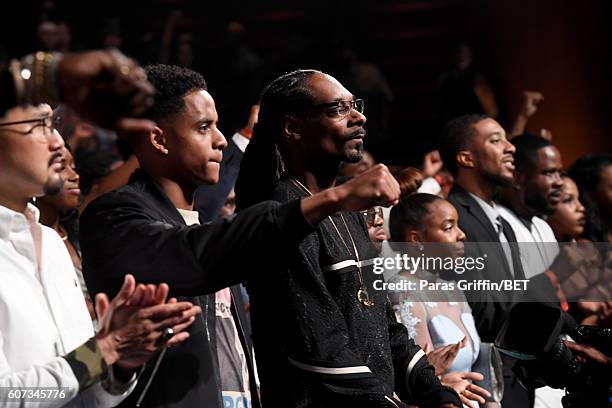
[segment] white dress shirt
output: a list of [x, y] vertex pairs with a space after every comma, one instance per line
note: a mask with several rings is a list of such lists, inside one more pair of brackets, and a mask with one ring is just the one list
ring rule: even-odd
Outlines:
[[547, 270], [553, 262], [559, 252], [559, 247], [551, 227], [543, 219], [534, 216], [529, 220], [525, 220], [520, 217], [510, 209], [500, 204], [498, 207], [500, 214], [508, 223], [512, 228], [517, 240], [520, 254], [521, 262], [526, 278], [529, 279]]
[[[55, 231], [38, 223], [38, 209], [29, 203], [24, 214], [0, 205], [0, 386], [15, 389], [26, 387], [36, 387], [65, 388], [67, 398], [42, 401], [9, 402], [7, 388], [0, 388], [0, 406], [45, 407], [108, 407], [116, 405], [124, 399], [134, 387], [135, 383], [122, 395], [111, 395], [98, 382], [79, 394], [79, 383], [67, 361], [62, 357], [84, 343], [94, 335], [94, 330], [75, 271], [66, 247]], [[40, 242], [41, 260], [37, 263], [35, 235]]]

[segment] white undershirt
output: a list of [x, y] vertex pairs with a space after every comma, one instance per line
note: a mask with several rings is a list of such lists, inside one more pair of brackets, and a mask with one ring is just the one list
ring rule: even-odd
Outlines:
[[[246, 407], [251, 406], [251, 399], [248, 367], [246, 357], [231, 310], [232, 302], [231, 292], [229, 288], [224, 288], [215, 293], [215, 297], [217, 326], [216, 324], [217, 338], [216, 350], [220, 368], [223, 404], [230, 407]], [[187, 225], [195, 225], [199, 224], [198, 212], [186, 210], [177, 209]]]

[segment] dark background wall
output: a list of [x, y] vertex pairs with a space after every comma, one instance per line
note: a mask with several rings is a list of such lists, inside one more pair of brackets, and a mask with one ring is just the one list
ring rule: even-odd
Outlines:
[[468, 8], [466, 24], [470, 37], [477, 39], [480, 47], [487, 50], [489, 69], [494, 78], [499, 97], [507, 117], [517, 111], [521, 89], [541, 90], [546, 99], [527, 127], [534, 133], [543, 127], [552, 130], [555, 142], [562, 152], [565, 165], [569, 165], [578, 157], [589, 152], [612, 152], [612, 66], [611, 62], [612, 50], [609, 1], [578, 1], [530, 0], [496, 1], [473, 0], [465, 3]]
[[[612, 152], [610, 24], [610, 2], [605, 0], [428, 0], [280, 1], [221, 1], [174, 0], [79, 2], [45, 0], [13, 3], [1, 16], [0, 43], [5, 45], [9, 56], [19, 56], [33, 50], [36, 27], [44, 19], [68, 21], [72, 29], [74, 49], [99, 48], [110, 17], [118, 20], [123, 40], [122, 50], [146, 63], [154, 61], [163, 27], [174, 10], [183, 13], [176, 33], [191, 33], [197, 66], [207, 79], [220, 107], [228, 107], [221, 117], [229, 134], [242, 119], [230, 117], [237, 112], [248, 112], [248, 106], [264, 83], [282, 72], [299, 67], [314, 67], [338, 74], [334, 59], [339, 48], [347, 46], [356, 50], [363, 61], [377, 64], [394, 91], [390, 125], [379, 158], [402, 164], [417, 164], [424, 152], [434, 147], [440, 126], [435, 109], [435, 93], [440, 74], [450, 66], [453, 47], [460, 41], [467, 40], [473, 45], [479, 69], [491, 82], [500, 107], [500, 120], [508, 129], [517, 110], [522, 89], [542, 91], [546, 99], [527, 128], [536, 134], [540, 128], [551, 129], [568, 165], [585, 152]], [[245, 44], [261, 59], [260, 82], [249, 90], [224, 76], [230, 61], [226, 31], [229, 21], [240, 21], [246, 28]]]

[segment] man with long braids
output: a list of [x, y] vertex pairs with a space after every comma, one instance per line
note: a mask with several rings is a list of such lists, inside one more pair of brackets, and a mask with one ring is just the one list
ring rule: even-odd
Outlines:
[[[423, 351], [410, 340], [404, 327], [396, 321], [385, 292], [373, 290], [373, 281], [380, 278], [373, 274], [372, 261], [376, 253], [369, 239], [364, 221], [357, 212], [342, 210], [327, 217], [305, 239], [281, 255], [287, 262], [280, 262], [273, 256], [267, 264], [252, 265], [266, 272], [248, 278], [254, 341], [261, 384], [262, 401], [265, 407], [391, 407], [406, 406], [399, 400], [424, 407], [461, 407], [460, 399], [453, 391], [441, 385]], [[243, 159], [236, 189], [239, 209], [243, 209], [270, 198], [281, 203], [309, 197], [335, 185], [340, 163], [360, 161], [365, 132], [362, 100], [357, 99], [334, 78], [319, 71], [300, 70], [283, 75], [271, 83], [262, 93], [259, 120]], [[372, 170], [386, 168], [380, 164]]]

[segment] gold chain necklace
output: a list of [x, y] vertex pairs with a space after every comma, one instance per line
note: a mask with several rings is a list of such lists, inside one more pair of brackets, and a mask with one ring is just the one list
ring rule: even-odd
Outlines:
[[60, 226], [58, 226], [58, 234], [62, 240], [63, 241], [69, 240], [68, 239], [68, 234], [65, 230], [65, 229]]
[[[360, 258], [354, 240], [343, 215], [339, 213], [351, 242], [356, 259], [359, 280], [360, 282], [360, 287], [357, 293], [357, 298], [359, 302], [366, 306], [373, 306], [374, 302], [370, 298], [367, 288], [364, 283]], [[344, 239], [332, 217], [328, 215], [328, 218], [348, 252], [350, 256], [352, 255], [351, 251]], [[289, 177], [296, 186], [312, 196], [310, 190], [294, 177], [290, 176]]]

